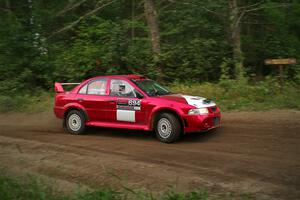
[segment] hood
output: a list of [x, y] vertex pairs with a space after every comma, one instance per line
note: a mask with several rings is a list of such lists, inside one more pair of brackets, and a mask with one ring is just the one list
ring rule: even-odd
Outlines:
[[180, 103], [184, 103], [193, 106], [197, 107], [195, 108], [211, 107], [216, 105], [214, 102], [203, 97], [195, 96], [184, 95], [178, 94], [174, 94], [170, 95], [158, 96], [158, 98], [165, 99], [171, 101], [179, 102]]

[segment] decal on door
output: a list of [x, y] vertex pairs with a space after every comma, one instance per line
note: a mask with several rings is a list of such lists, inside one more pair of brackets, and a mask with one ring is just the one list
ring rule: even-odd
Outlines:
[[135, 122], [135, 112], [141, 110], [141, 102], [140, 100], [130, 99], [118, 99], [117, 102], [117, 120], [120, 121]]
[[135, 122], [135, 111], [131, 110], [117, 110], [117, 121], [133, 122]]
[[141, 100], [129, 99], [119, 99], [117, 102], [117, 111], [118, 109], [123, 110], [141, 110]]

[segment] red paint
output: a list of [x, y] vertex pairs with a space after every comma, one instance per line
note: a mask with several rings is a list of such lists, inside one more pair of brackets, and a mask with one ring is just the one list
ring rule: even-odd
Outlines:
[[170, 95], [159, 96], [156, 98], [159, 98], [167, 100], [175, 101], [180, 103], [184, 103], [186, 104], [187, 102], [181, 95], [177, 94], [174, 94]]
[[[184, 133], [192, 132], [196, 132], [218, 127], [221, 124], [214, 125], [213, 118], [221, 118], [220, 110], [216, 105], [215, 108], [209, 108], [209, 115], [188, 115], [188, 110], [195, 108], [194, 106], [187, 104], [187, 101], [181, 95], [177, 94], [157, 96], [151, 97], [146, 94], [131, 81], [132, 80], [146, 79], [146, 77], [138, 75], [122, 75], [120, 76], [101, 76], [88, 79], [77, 86], [69, 92], [65, 92], [59, 83], [55, 83], [55, 89], [56, 93], [55, 100], [54, 112], [57, 117], [63, 119], [66, 112], [70, 109], [79, 109], [85, 112], [88, 118], [86, 122], [86, 126], [95, 126], [119, 128], [143, 130], [153, 130], [153, 120], [156, 114], [161, 111], [170, 111], [176, 114], [184, 126]], [[110, 86], [110, 79], [118, 79], [127, 81], [128, 83], [144, 96], [142, 99], [127, 97], [109, 96]], [[117, 102], [121, 103], [128, 102], [129, 98], [131, 100], [136, 100], [141, 102], [141, 109], [135, 111], [135, 122], [129, 122], [117, 121]], [[91, 81], [100, 78], [107, 78], [107, 86], [105, 95], [99, 96], [101, 95], [79, 94], [78, 92], [83, 86]]]

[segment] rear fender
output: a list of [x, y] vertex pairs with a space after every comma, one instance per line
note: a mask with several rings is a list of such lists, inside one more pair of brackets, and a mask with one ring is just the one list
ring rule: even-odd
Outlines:
[[81, 105], [77, 103], [68, 103], [70, 104], [66, 104], [64, 107], [65, 112], [64, 113], [64, 118], [66, 117], [68, 112], [71, 110], [77, 110], [81, 111], [85, 116], [87, 122], [89, 119], [86, 109]]

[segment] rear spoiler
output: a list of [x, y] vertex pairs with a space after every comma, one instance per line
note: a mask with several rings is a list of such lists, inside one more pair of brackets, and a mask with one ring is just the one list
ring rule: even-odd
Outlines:
[[55, 82], [55, 92], [57, 93], [61, 93], [65, 92], [63, 88], [63, 86], [72, 85], [78, 85], [82, 83], [63, 83]]

